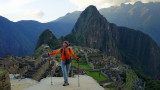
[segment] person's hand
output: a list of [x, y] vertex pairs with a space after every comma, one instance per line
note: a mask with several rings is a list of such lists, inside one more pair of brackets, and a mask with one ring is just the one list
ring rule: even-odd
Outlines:
[[47, 55], [49, 60], [50, 59], [51, 59], [49, 52]]
[[77, 58], [76, 62], [77, 61], [78, 64], [80, 59], [81, 58]]
[[78, 60], [80, 60], [79, 56], [77, 59]]

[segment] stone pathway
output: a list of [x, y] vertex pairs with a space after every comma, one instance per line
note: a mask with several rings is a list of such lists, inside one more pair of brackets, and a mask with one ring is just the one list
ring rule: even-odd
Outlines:
[[[76, 74], [74, 78], [69, 78], [69, 81], [70, 85], [65, 87], [63, 85], [62, 87], [63, 81], [63, 77], [54, 77], [52, 78], [53, 82], [53, 85], [51, 85], [51, 77], [46, 77], [48, 78], [43, 79], [39, 82], [36, 82], [33, 80], [28, 81], [28, 78], [25, 83], [25, 80], [21, 81], [20, 79], [20, 81], [16, 81], [12, 82], [12, 78], [11, 81], [12, 87], [11, 85], [12, 90], [106, 90], [98, 84], [94, 79], [89, 76], [85, 75], [80, 75], [80, 87], [78, 87], [78, 83], [77, 82], [78, 78]], [[31, 85], [32, 84], [34, 85]]]

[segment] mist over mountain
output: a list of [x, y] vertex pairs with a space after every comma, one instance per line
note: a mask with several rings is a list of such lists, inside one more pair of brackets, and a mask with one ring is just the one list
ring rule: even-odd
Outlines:
[[102, 16], [98, 11], [95, 6], [90, 6], [82, 12], [72, 31], [72, 33], [66, 36], [65, 39], [77, 45], [91, 47], [89, 48], [94, 48], [99, 49], [104, 52], [106, 56], [113, 56], [119, 59], [123, 62], [127, 64], [128, 64], [134, 68], [143, 72], [146, 74], [151, 76], [157, 78], [160, 72], [158, 68], [159, 68], [160, 62], [160, 58], [159, 53], [160, 55], [160, 49], [154, 40], [149, 36], [139, 31], [132, 29], [124, 27], [120, 27], [114, 24], [108, 22], [105, 17]]

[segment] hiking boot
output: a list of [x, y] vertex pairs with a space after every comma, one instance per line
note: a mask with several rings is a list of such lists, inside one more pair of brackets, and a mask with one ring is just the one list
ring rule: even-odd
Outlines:
[[68, 85], [69, 85], [68, 81], [67, 84]]
[[69, 85], [68, 81], [67, 83], [64, 83], [63, 86], [65, 86]]

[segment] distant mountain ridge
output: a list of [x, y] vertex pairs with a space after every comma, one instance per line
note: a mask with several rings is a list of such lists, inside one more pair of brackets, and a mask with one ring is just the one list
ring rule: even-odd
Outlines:
[[159, 13], [160, 7], [160, 2], [157, 2], [143, 3], [139, 1], [134, 4], [135, 5], [127, 4], [121, 4], [121, 6], [115, 7], [114, 6], [109, 8], [105, 8], [100, 10], [100, 13], [105, 16], [108, 20], [109, 21], [116, 24], [120, 26], [123, 26], [131, 28], [142, 31], [143, 32], [149, 35], [160, 45], [160, 36], [159, 38], [160, 32], [160, 20], [157, 19], [160, 18], [160, 11]]
[[158, 70], [160, 63], [160, 49], [159, 47], [153, 39], [149, 36], [139, 31], [124, 27], [120, 27], [114, 24], [108, 22], [104, 16], [99, 13], [95, 6], [89, 6], [82, 12], [72, 31], [72, 33], [66, 36], [65, 39], [70, 41], [71, 42], [81, 46], [87, 46], [87, 47], [99, 49], [104, 52], [106, 56], [113, 56], [119, 59], [123, 62], [127, 64], [128, 64], [134, 68], [143, 72], [146, 74], [151, 76], [157, 78], [160, 73], [159, 68]]
[[59, 22], [53, 21], [55, 22], [41, 23], [36, 21], [28, 20], [27, 21], [25, 20], [17, 22], [13, 22], [1, 16], [0, 17], [0, 57], [7, 55], [5, 54], [11, 53], [17, 56], [28, 56], [32, 55], [33, 50], [35, 49], [36, 41], [37, 41], [39, 36], [45, 29], [49, 29], [54, 33], [56, 37], [59, 37], [67, 34], [71, 32], [70, 30], [72, 29], [72, 24], [64, 22]]
[[57, 22], [55, 21], [60, 22], [67, 22], [74, 23], [78, 20], [77, 19], [79, 16], [81, 12], [82, 11], [75, 11], [71, 13], [67, 13], [66, 15], [59, 18], [54, 21], [51, 22]]

